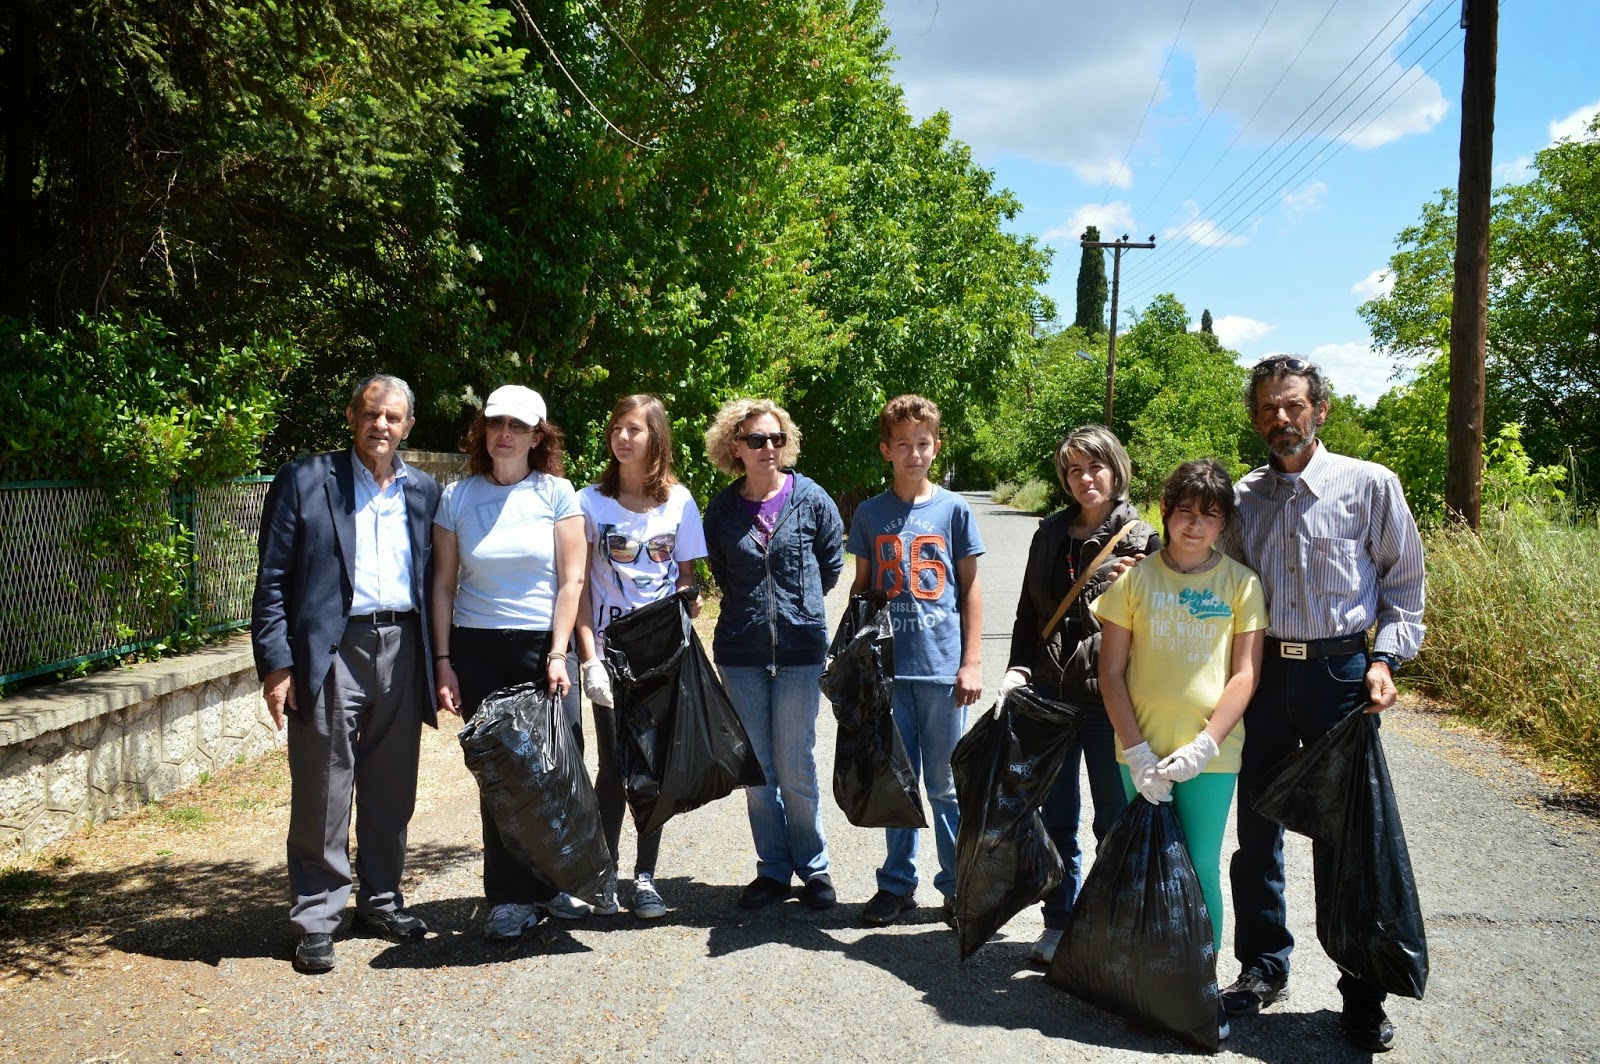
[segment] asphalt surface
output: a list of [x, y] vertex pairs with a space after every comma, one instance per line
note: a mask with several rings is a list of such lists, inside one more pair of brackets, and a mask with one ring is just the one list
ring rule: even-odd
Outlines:
[[[755, 866], [743, 801], [738, 795], [676, 819], [667, 826], [657, 881], [672, 911], [648, 924], [623, 913], [537, 929], [515, 945], [485, 943], [473, 788], [448, 729], [426, 737], [424, 793], [413, 828], [407, 905], [435, 929], [424, 942], [396, 946], [373, 938], [340, 938], [338, 968], [323, 977], [298, 977], [286, 962], [293, 936], [276, 907], [255, 911], [237, 949], [144, 951], [164, 958], [149, 986], [124, 988], [129, 995], [189, 994], [228, 1019], [205, 1040], [206, 1052], [229, 1059], [604, 1060], [697, 1061], [1127, 1060], [1195, 1055], [1182, 1043], [1136, 1028], [1046, 985], [1025, 955], [1042, 928], [1036, 908], [1022, 914], [965, 964], [933, 907], [919, 908], [890, 928], [868, 929], [858, 921], [883, 853], [883, 832], [852, 828], [827, 796], [824, 813], [840, 906], [818, 914], [794, 899], [751, 914], [734, 904]], [[1477, 737], [1445, 728], [1439, 715], [1403, 705], [1385, 715], [1383, 735], [1427, 920], [1432, 972], [1426, 1001], [1390, 1001], [1399, 1034], [1390, 1060], [1600, 1060], [1597, 823], [1563, 807], [1551, 786]], [[1222, 1055], [1277, 1062], [1360, 1059], [1339, 1035], [1336, 974], [1315, 940], [1309, 843], [1291, 836], [1287, 846], [1290, 918], [1297, 940], [1290, 997], [1252, 1020], [1238, 1021]], [[979, 568], [985, 607], [985, 707], [1003, 674], [1010, 626], [1034, 519], [970, 495], [988, 550]], [[33, 1038], [53, 1033], [62, 1059], [111, 1059], [88, 1034], [94, 1012], [63, 979], [54, 1021], [27, 1020]], [[171, 1058], [174, 1034], [129, 1024], [118, 1059]], [[835, 730], [825, 702], [817, 747], [826, 797]], [[932, 838], [926, 836], [920, 859], [924, 901], [934, 902]], [[281, 877], [281, 847], [255, 855], [261, 876]], [[1238, 971], [1225, 944], [1218, 977], [1226, 984]], [[32, 997], [53, 992], [38, 983], [19, 992]]]

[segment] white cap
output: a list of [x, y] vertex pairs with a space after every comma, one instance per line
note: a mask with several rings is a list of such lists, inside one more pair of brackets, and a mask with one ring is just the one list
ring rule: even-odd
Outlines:
[[527, 387], [516, 385], [505, 385], [494, 390], [487, 399], [483, 412], [485, 417], [509, 416], [531, 427], [538, 427], [545, 418], [547, 406], [539, 393]]

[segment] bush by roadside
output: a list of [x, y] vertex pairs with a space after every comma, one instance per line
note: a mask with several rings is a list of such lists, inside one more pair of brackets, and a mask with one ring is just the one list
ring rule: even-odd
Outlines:
[[996, 484], [990, 494], [994, 502], [1007, 505], [1030, 513], [1045, 514], [1056, 508], [1055, 488], [1043, 480], [1031, 479], [1019, 485], [1005, 480]]

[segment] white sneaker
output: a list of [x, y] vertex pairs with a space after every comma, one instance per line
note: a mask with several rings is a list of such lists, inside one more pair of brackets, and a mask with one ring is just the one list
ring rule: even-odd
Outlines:
[[526, 929], [536, 926], [541, 918], [536, 906], [511, 903], [502, 903], [494, 907], [484, 927], [484, 937], [493, 940], [510, 940], [519, 938]]
[[633, 912], [637, 918], [649, 920], [666, 916], [667, 908], [662, 897], [654, 886], [652, 875], [639, 875], [635, 881], [633, 903]]
[[1037, 941], [1030, 952], [1029, 959], [1032, 964], [1043, 967], [1048, 967], [1051, 963], [1063, 936], [1063, 931], [1058, 929], [1046, 929]]
[[559, 893], [546, 901], [534, 903], [534, 907], [546, 914], [564, 920], [579, 920], [589, 915], [592, 908], [588, 902], [566, 893]]

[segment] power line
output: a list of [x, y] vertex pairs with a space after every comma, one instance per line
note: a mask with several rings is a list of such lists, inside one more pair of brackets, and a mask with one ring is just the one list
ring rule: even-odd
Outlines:
[[510, 0], [521, 17], [533, 31], [544, 46], [550, 57], [585, 103], [602, 121], [610, 129], [629, 143], [642, 150], [651, 151], [656, 149], [631, 137], [610, 120], [584, 91], [535, 22], [521, 0]]
[[669, 83], [643, 60], [625, 37], [611, 22], [600, 5], [592, 0], [584, 0], [585, 6], [589, 7], [627, 52], [648, 75], [664, 88], [676, 94], [679, 90]]
[[1107, 186], [1106, 192], [1091, 224], [1098, 224], [1099, 217], [1109, 199], [1111, 189], [1120, 178], [1156, 99], [1190, 13], [1194, 4], [1194, 0], [1190, 0], [1183, 16], [1151, 94], [1128, 148], [1116, 172]]

